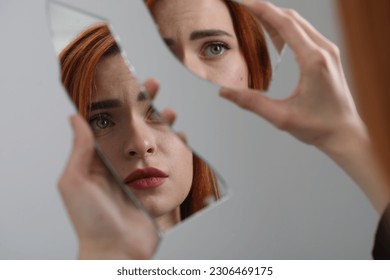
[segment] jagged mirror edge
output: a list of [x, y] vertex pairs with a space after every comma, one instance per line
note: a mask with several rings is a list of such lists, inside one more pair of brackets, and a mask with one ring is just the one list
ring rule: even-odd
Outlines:
[[[83, 15], [79, 20], [72, 21], [71, 27], [77, 25], [77, 22], [82, 22], [83, 27], [92, 24], [102, 22], [106, 23], [109, 27], [110, 31], [118, 45], [121, 47], [120, 38], [109, 21], [101, 17], [58, 1], [52, 0], [47, 0], [47, 9], [49, 17], [49, 23], [55, 51], [57, 55], [78, 33], [71, 33], [66, 36], [68, 40], [56, 40], [56, 35], [61, 28], [58, 25], [53, 27], [53, 23], [52, 16], [56, 14], [56, 8], [66, 9], [73, 13]], [[231, 190], [221, 175], [217, 172], [215, 168], [212, 169], [218, 181], [220, 199], [216, 200], [212, 198], [205, 202], [205, 208], [190, 216], [192, 217], [190, 218], [203, 214], [205, 210], [211, 209], [212, 207], [217, 205], [229, 198], [229, 194], [231, 194]], [[116, 172], [114, 168], [110, 163], [108, 159], [104, 156], [104, 152], [96, 145], [96, 149], [106, 166], [115, 178], [117, 183], [132, 201], [135, 206], [145, 212], [153, 221], [156, 224], [154, 220], [133, 193], [123, 184], [121, 179]], [[136, 72], [127, 55], [123, 48], [120, 48], [122, 57], [132, 73], [136, 76]], [[210, 166], [207, 161], [200, 157], [208, 166]], [[162, 233], [159, 229], [158, 233], [161, 237]], [[156, 226], [157, 230], [158, 226]]]

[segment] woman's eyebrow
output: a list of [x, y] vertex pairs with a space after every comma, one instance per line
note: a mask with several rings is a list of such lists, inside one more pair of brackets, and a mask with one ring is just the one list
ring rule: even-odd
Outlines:
[[201, 39], [206, 37], [219, 36], [224, 36], [233, 37], [231, 34], [225, 31], [217, 29], [209, 29], [205, 30], [200, 30], [192, 32], [190, 36], [190, 40], [196, 40]]
[[[231, 34], [225, 31], [217, 29], [209, 29], [205, 30], [201, 30], [195, 31], [190, 34], [190, 40], [192, 41], [200, 39], [207, 37], [220, 36], [224, 36], [233, 37]], [[170, 38], [163, 38], [164, 41], [167, 46], [173, 46], [176, 44], [175, 43], [174, 39]]]
[[120, 100], [116, 99], [109, 99], [105, 100], [94, 102], [88, 105], [88, 110], [91, 111], [104, 109], [115, 108], [120, 107], [122, 104]]

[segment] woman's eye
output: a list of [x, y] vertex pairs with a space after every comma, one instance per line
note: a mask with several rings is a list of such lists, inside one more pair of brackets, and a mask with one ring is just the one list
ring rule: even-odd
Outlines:
[[202, 56], [209, 58], [219, 57], [219, 56], [223, 55], [226, 51], [230, 49], [230, 48], [227, 44], [220, 42], [216, 42], [214, 43], [210, 43], [205, 46], [202, 52]]
[[103, 130], [109, 127], [112, 127], [114, 124], [107, 115], [100, 114], [91, 118], [90, 117], [89, 123], [93, 131], [98, 131]]

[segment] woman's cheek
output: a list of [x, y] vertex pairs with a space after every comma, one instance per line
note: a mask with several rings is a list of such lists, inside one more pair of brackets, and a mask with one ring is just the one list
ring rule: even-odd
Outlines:
[[170, 142], [176, 144], [171, 146], [171, 155], [173, 172], [175, 172], [175, 176], [177, 183], [181, 189], [180, 193], [185, 194], [185, 198], [189, 192], [191, 187], [193, 175], [193, 154], [190, 148], [185, 144], [175, 134], [175, 141]]
[[226, 87], [237, 88], [248, 88], [248, 73], [247, 66], [243, 57], [239, 57], [235, 57], [227, 58], [218, 67], [214, 73], [214, 77], [209, 79], [211, 81], [218, 84]]

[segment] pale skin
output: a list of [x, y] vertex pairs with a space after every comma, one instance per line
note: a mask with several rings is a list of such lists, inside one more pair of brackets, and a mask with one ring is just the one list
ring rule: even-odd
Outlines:
[[[131, 184], [129, 186], [146, 208], [156, 220], [161, 229], [165, 230], [176, 224], [181, 220], [179, 207], [188, 195], [191, 188], [193, 172], [192, 157], [192, 151], [173, 133], [169, 127], [152, 107], [147, 95], [141, 91], [141, 88], [134, 76], [130, 72], [121, 55], [118, 53], [101, 59], [97, 66], [95, 78], [96, 82], [96, 94], [92, 101], [93, 105], [88, 117], [89, 121], [97, 142], [121, 178], [125, 178], [136, 170], [153, 167], [159, 169], [167, 175], [162, 185], [158, 187], [146, 188], [133, 188]], [[107, 105], [106, 101], [111, 101]]]
[[246, 62], [241, 52], [238, 41], [228, 9], [222, 1], [216, 0], [212, 1], [208, 0], [157, 0], [152, 12], [159, 29], [160, 33], [167, 45], [181, 62], [185, 64], [189, 69], [201, 77], [212, 82], [229, 87], [247, 87], [248, 81], [248, 71]]
[[[95, 139], [88, 123], [81, 116], [75, 115], [70, 120], [74, 135], [73, 148], [65, 169], [59, 181], [59, 189], [77, 234], [79, 242], [79, 251], [78, 258], [83, 259], [148, 259], [152, 257], [158, 245], [159, 239], [156, 229], [148, 217], [144, 216], [139, 210], [135, 210], [132, 204], [121, 191], [96, 155], [94, 148]], [[156, 96], [159, 87], [157, 82], [152, 79], [145, 82], [144, 87], [152, 99]], [[176, 115], [172, 110], [166, 109], [161, 113], [166, 121], [171, 124], [175, 121]]]
[[[273, 100], [253, 90], [238, 90], [249, 86], [241, 81], [242, 73], [235, 70], [246, 68], [245, 60], [239, 56], [238, 44], [234, 31], [233, 24], [225, 4], [219, 0], [202, 0], [198, 1], [182, 0], [158, 0], [152, 12], [162, 36], [175, 54], [189, 69], [206, 79], [224, 86], [221, 92], [221, 96], [254, 113], [265, 119], [281, 130], [288, 132], [302, 142], [316, 146], [336, 162], [362, 189], [378, 212], [382, 213], [388, 203], [388, 189], [373, 152], [367, 130], [358, 113], [343, 72], [338, 48], [323, 36], [295, 11], [277, 7], [265, 1], [243, 1], [258, 18], [269, 33], [276, 47], [281, 46], [285, 41], [295, 53], [301, 76], [300, 80], [295, 90], [289, 97], [283, 100]], [[190, 40], [190, 34], [199, 30], [209, 29], [223, 30], [232, 34], [232, 50], [228, 50], [219, 56], [214, 56], [216, 63], [209, 65], [203, 57], [195, 40]], [[248, 77], [247, 72], [244, 77]]]
[[365, 126], [358, 113], [343, 72], [338, 48], [323, 36], [295, 11], [280, 8], [268, 2], [247, 0], [242, 2], [250, 8], [257, 17], [268, 24], [279, 33], [282, 38], [295, 53], [300, 72], [300, 80], [295, 90], [288, 98], [281, 100], [274, 100], [253, 90], [237, 90], [222, 88], [220, 92], [221, 96], [250, 111], [265, 119], [278, 128], [289, 133], [301, 141], [316, 146], [331, 158], [359, 185], [378, 212], [382, 213], [389, 202], [389, 193], [387, 185], [376, 158]]
[[[73, 148], [65, 169], [59, 181], [59, 189], [77, 234], [79, 242], [78, 259], [148, 259], [152, 257], [159, 243], [159, 237], [152, 221], [139, 210], [134, 208], [133, 204], [121, 190], [98, 158], [94, 149], [95, 137], [89, 125], [83, 117], [75, 115], [70, 119], [74, 135]], [[158, 83], [154, 80], [147, 80], [143, 86], [153, 99], [158, 90]], [[177, 118], [172, 110], [166, 109], [161, 113], [169, 125]], [[175, 216], [171, 216], [166, 219], [160, 219], [160, 227], [170, 227], [173, 219], [177, 222]]]
[[[336, 162], [362, 189], [378, 212], [382, 213], [388, 203], [388, 189], [373, 153], [369, 137], [364, 124], [358, 114], [343, 72], [338, 49], [318, 32], [305, 20], [294, 11], [283, 9], [266, 2], [258, 1], [243, 1], [260, 18], [278, 32], [283, 39], [295, 53], [301, 76], [295, 91], [288, 98], [281, 100], [273, 100], [255, 91], [248, 89], [235, 89], [222, 88], [220, 92], [221, 96], [258, 115], [282, 130], [286, 131], [301, 141], [315, 146], [324, 152]], [[95, 193], [95, 188], [99, 189], [107, 184], [106, 174], [99, 174], [99, 180], [93, 180], [90, 174], [93, 169], [91, 160], [84, 160], [93, 156], [93, 145], [92, 136], [88, 141], [88, 134], [92, 135], [88, 127], [80, 117], [73, 120], [75, 128], [75, 135], [74, 150], [60, 182], [60, 188], [79, 237], [88, 236], [88, 233], [99, 233], [102, 229], [98, 227], [85, 227], [94, 216], [90, 208], [84, 207], [83, 201], [90, 200], [93, 210], [105, 210], [106, 204], [94, 203], [90, 196]], [[100, 247], [98, 243], [90, 242], [92, 255], [97, 256], [110, 256], [123, 252], [116, 246]], [[139, 244], [135, 240], [129, 240], [127, 253], [120, 256], [137, 257], [133, 252], [139, 252]], [[110, 209], [106, 215], [114, 215], [118, 210]], [[123, 240], [122, 231], [117, 231], [119, 240]], [[151, 257], [154, 250], [145, 250]], [[86, 215], [74, 215], [81, 210]], [[90, 156], [76, 156], [82, 152]], [[154, 240], [148, 239], [153, 249]], [[170, 110], [168, 115], [175, 116]], [[153, 89], [157, 90], [157, 86], [153, 85]], [[140, 254], [144, 257], [148, 254]], [[71, 179], [75, 176], [77, 180]]]
[[149, 259], [155, 252], [159, 239], [155, 228], [148, 217], [134, 207], [114, 181], [95, 154], [93, 134], [85, 120], [79, 116], [72, 116], [71, 122], [74, 133], [73, 149], [65, 169], [59, 181], [59, 189], [77, 234], [79, 242], [79, 259]]

